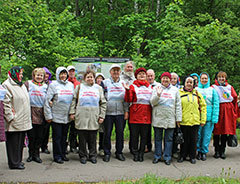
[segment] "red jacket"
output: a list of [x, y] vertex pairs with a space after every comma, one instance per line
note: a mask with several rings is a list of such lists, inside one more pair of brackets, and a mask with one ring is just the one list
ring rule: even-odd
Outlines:
[[130, 103], [134, 103], [130, 106], [129, 111], [129, 123], [147, 124], [151, 124], [152, 108], [149, 100], [149, 104], [136, 104], [133, 102], [137, 102], [137, 98], [136, 91], [135, 87], [140, 88], [140, 86], [144, 86], [148, 87], [151, 85], [146, 81], [142, 81], [136, 80], [132, 83], [135, 85], [131, 85], [129, 90], [126, 90], [125, 97], [125, 101]]
[[80, 84], [79, 80], [78, 82], [75, 76], [72, 80], [69, 76], [68, 81], [69, 81], [73, 83], [74, 87], [75, 90], [76, 86]]
[[[233, 97], [233, 101], [231, 102], [220, 103], [219, 120], [217, 124], [215, 124], [213, 134], [216, 135], [228, 134], [235, 135], [236, 133], [236, 120], [238, 116], [239, 113], [237, 101], [237, 95], [233, 87], [231, 85], [231, 96]], [[219, 86], [218, 82], [216, 81], [215, 80], [215, 85]], [[225, 81], [225, 85], [228, 85], [227, 81], [226, 83]]]

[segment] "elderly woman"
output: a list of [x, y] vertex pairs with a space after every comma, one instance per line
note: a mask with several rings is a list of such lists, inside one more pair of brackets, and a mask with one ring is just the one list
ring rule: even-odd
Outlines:
[[162, 156], [162, 142], [163, 130], [164, 132], [164, 150], [163, 155], [164, 161], [166, 165], [170, 165], [171, 161], [172, 150], [173, 138], [174, 129], [176, 126], [176, 122], [179, 123], [182, 121], [182, 112], [181, 101], [178, 88], [175, 87], [170, 84], [171, 78], [171, 73], [165, 72], [160, 77], [161, 81], [161, 85], [158, 85], [154, 87], [152, 96], [150, 101], [153, 107], [152, 116], [152, 125], [154, 129], [155, 145], [155, 152], [154, 156], [153, 165], [159, 162]]
[[32, 73], [32, 80], [27, 81], [24, 83], [28, 90], [30, 99], [31, 111], [32, 124], [33, 128], [27, 132], [29, 143], [28, 147], [29, 149], [29, 157], [27, 158], [27, 162], [31, 162], [32, 160], [38, 163], [42, 163], [42, 161], [40, 157], [39, 150], [41, 146], [43, 138], [43, 134], [44, 128], [43, 123], [45, 122], [43, 108], [47, 92], [47, 88], [48, 86], [44, 83], [45, 71], [43, 68], [35, 68]]
[[[145, 68], [139, 68], [135, 71], [135, 75], [136, 79], [130, 87], [126, 84], [124, 86], [126, 90], [125, 99], [126, 102], [132, 103], [132, 104], [129, 109], [129, 122], [131, 125], [132, 141], [132, 145], [133, 159], [136, 163], [138, 161], [143, 162], [144, 160], [144, 156], [145, 146], [147, 142], [147, 138], [148, 132], [151, 127], [151, 122], [152, 108], [150, 104], [150, 100], [152, 93], [152, 88], [148, 82], [147, 81], [147, 72]], [[140, 146], [139, 143], [139, 137], [140, 139]]]
[[207, 108], [207, 120], [206, 124], [202, 127], [200, 126], [198, 133], [197, 149], [198, 153], [197, 158], [199, 160], [205, 161], [206, 159], [206, 155], [208, 152], [208, 147], [211, 139], [212, 133], [214, 126], [218, 121], [219, 113], [219, 99], [218, 94], [214, 88], [210, 87], [210, 79], [209, 75], [205, 72], [204, 72], [200, 74], [200, 79], [197, 90], [202, 94], [206, 102]]
[[220, 105], [219, 120], [217, 124], [215, 124], [213, 133], [214, 135], [213, 140], [214, 140], [213, 144], [215, 148], [215, 152], [214, 157], [216, 158], [220, 158], [224, 159], [226, 158], [225, 151], [227, 139], [227, 135], [235, 135], [236, 133], [236, 120], [238, 116], [238, 112], [237, 95], [234, 89], [227, 81], [227, 75], [225, 72], [221, 71], [216, 75], [215, 81], [215, 85], [214, 83], [213, 87], [217, 92], [219, 96]]
[[115, 124], [116, 140], [116, 150], [115, 155], [116, 153], [116, 158], [121, 161], [125, 161], [125, 158], [122, 151], [123, 151], [124, 143], [124, 136], [125, 120], [128, 119], [128, 105], [124, 100], [125, 90], [123, 86], [124, 81], [121, 80], [120, 77], [121, 70], [120, 65], [116, 64], [112, 64], [109, 70], [111, 76], [110, 78], [103, 81], [104, 85], [105, 92], [105, 96], [107, 101], [107, 106], [106, 117], [104, 123], [104, 156], [103, 161], [108, 162], [110, 161], [111, 149], [111, 136], [113, 128], [113, 124]]
[[[106, 101], [104, 96], [102, 87], [94, 83], [95, 79], [95, 73], [88, 69], [84, 75], [84, 82], [77, 87], [74, 93], [74, 97], [72, 103], [70, 113], [70, 118], [75, 120], [75, 127], [78, 131], [79, 139], [80, 137], [79, 148], [79, 155], [81, 164], [86, 164], [87, 158], [94, 164], [98, 163], [97, 162], [96, 135], [99, 128], [99, 124], [103, 123], [105, 117], [106, 105]], [[88, 145], [89, 152], [85, 147]]]
[[74, 85], [66, 79], [68, 79], [68, 72], [66, 68], [64, 67], [58, 67], [56, 71], [56, 76], [57, 80], [52, 82], [49, 86], [46, 99], [45, 102], [44, 108], [44, 112], [45, 118], [48, 123], [52, 123], [52, 128], [53, 150], [53, 154], [54, 160], [56, 163], [63, 164], [65, 160], [66, 161], [70, 161], [69, 160], [66, 156], [66, 144], [67, 136], [69, 125], [68, 123], [70, 122], [69, 118], [69, 114], [70, 108], [72, 102], [74, 90]]
[[22, 84], [23, 72], [23, 68], [15, 66], [16, 67], [11, 68], [8, 74], [8, 79], [3, 83], [3, 87], [7, 90], [7, 93], [3, 103], [4, 105], [4, 117], [6, 121], [6, 147], [8, 159], [8, 164], [10, 169], [25, 169], [24, 165], [22, 161], [22, 156], [24, 143], [25, 133], [32, 128], [31, 117], [30, 101], [28, 93], [26, 86]]
[[171, 74], [171, 82], [172, 86], [174, 86], [178, 88], [179, 90], [181, 87], [180, 82], [180, 78], [177, 73], [173, 72]]
[[180, 123], [180, 127], [183, 133], [184, 143], [180, 145], [180, 156], [178, 160], [178, 162], [182, 162], [187, 159], [185, 158], [189, 155], [191, 164], [195, 164], [196, 162], [196, 152], [197, 146], [196, 148], [198, 133], [199, 125], [203, 126], [206, 122], [206, 104], [204, 99], [202, 95], [194, 88], [195, 84], [195, 81], [193, 77], [189, 76], [183, 80], [184, 87], [180, 89], [180, 93], [182, 109], [182, 122]]

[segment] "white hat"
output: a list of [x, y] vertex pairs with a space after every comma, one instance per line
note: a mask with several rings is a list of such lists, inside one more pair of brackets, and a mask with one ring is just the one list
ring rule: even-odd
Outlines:
[[95, 80], [98, 76], [102, 76], [103, 80], [105, 79], [104, 75], [101, 73], [96, 73], [96, 75]]
[[120, 65], [116, 64], [112, 64], [109, 70], [110, 71], [112, 70], [110, 69], [117, 68], [121, 69]]
[[70, 71], [72, 69], [76, 70], [74, 66], [71, 65], [67, 67], [67, 70]]

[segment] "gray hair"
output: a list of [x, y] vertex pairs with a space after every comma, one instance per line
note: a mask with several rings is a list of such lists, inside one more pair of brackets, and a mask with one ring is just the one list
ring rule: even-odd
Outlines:
[[127, 61], [124, 66], [124, 70], [125, 68], [128, 64], [131, 64], [133, 66], [133, 70], [135, 70], [135, 63], [134, 62], [130, 60], [131, 61]]
[[146, 71], [148, 72], [146, 73], [151, 72], [155, 75], [155, 73], [153, 69], [149, 69]]

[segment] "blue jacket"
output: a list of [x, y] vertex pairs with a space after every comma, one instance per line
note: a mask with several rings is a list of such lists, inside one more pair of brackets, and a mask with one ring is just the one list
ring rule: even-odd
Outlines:
[[207, 105], [207, 121], [209, 121], [213, 123], [217, 123], [218, 122], [219, 114], [219, 98], [218, 94], [214, 88], [210, 87], [210, 78], [208, 74], [209, 73], [204, 72], [200, 74], [200, 78], [202, 74], [206, 74], [208, 77], [208, 83], [204, 85], [199, 80], [199, 84], [198, 85], [197, 90], [201, 93], [205, 100]]

